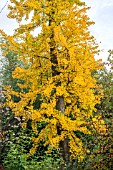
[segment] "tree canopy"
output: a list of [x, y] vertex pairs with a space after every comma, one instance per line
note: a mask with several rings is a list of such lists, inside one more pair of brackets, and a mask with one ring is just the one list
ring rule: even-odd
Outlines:
[[[76, 134], [78, 131], [85, 134], [90, 134], [88, 127], [89, 118], [93, 118], [93, 111], [95, 111], [95, 105], [100, 102], [100, 94], [95, 91], [98, 87], [96, 81], [96, 76], [93, 72], [100, 69], [100, 62], [95, 60], [94, 55], [98, 54], [99, 50], [94, 37], [90, 35], [89, 26], [93, 24], [87, 15], [87, 8], [84, 3], [83, 3], [78, 0], [34, 0], [11, 0], [11, 5], [9, 5], [9, 13], [8, 17], [16, 19], [20, 26], [15, 31], [13, 36], [8, 36], [2, 30], [1, 33], [7, 41], [9, 45], [3, 42], [2, 47], [17, 54], [18, 54], [18, 59], [23, 61], [22, 67], [17, 65], [12, 75], [14, 79], [22, 80], [17, 83], [20, 90], [12, 89], [8, 86], [6, 87], [7, 93], [7, 105], [10, 107], [17, 117], [22, 116], [24, 120], [23, 126], [27, 125], [28, 120], [31, 120], [31, 125], [33, 130], [37, 136], [32, 138], [34, 144], [30, 152], [34, 153], [37, 148], [39, 143], [43, 142], [51, 151], [51, 147], [58, 148], [61, 141], [68, 141], [69, 151], [74, 159], [77, 156], [83, 157], [84, 151], [82, 146], [82, 142]], [[40, 122], [46, 124], [39, 132], [38, 128], [38, 123]], [[14, 100], [12, 96], [18, 97], [18, 102]], [[23, 20], [28, 21], [23, 25]]]

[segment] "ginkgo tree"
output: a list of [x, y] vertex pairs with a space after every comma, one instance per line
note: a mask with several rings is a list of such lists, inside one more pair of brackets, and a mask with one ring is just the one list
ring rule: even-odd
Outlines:
[[[15, 19], [19, 23], [19, 27], [17, 28], [12, 36], [8, 36], [2, 30], [1, 33], [7, 40], [10, 45], [2, 44], [3, 47], [18, 54], [18, 59], [24, 63], [21, 67], [17, 66], [13, 72], [13, 78], [22, 80], [22, 83], [18, 83], [19, 91], [14, 90], [7, 86], [6, 88], [7, 92], [7, 105], [10, 107], [17, 117], [22, 116], [24, 120], [24, 127], [29, 119], [31, 122], [32, 128], [36, 135], [36, 137], [32, 138], [33, 142], [33, 146], [29, 153], [33, 154], [37, 149], [40, 142], [44, 143], [44, 146], [48, 146], [48, 150], [51, 150], [52, 146], [54, 148], [63, 150], [64, 159], [67, 159], [68, 151], [72, 158], [78, 157], [83, 158], [84, 150], [82, 146], [82, 142], [75, 133], [79, 131], [85, 134], [91, 134], [87, 127], [89, 118], [93, 117], [93, 111], [95, 110], [95, 106], [100, 100], [100, 96], [94, 92], [96, 88], [97, 90], [96, 79], [92, 73], [92, 71], [100, 69], [100, 62], [94, 59], [94, 55], [99, 53], [98, 47], [93, 36], [90, 35], [89, 26], [94, 23], [90, 21], [86, 11], [88, 8], [84, 3], [77, 0], [10, 0], [9, 11], [8, 17]], [[45, 126], [38, 132], [38, 122], [45, 122]], [[12, 96], [17, 96], [19, 99], [18, 103], [13, 100]], [[36, 104], [37, 95], [39, 103]]]

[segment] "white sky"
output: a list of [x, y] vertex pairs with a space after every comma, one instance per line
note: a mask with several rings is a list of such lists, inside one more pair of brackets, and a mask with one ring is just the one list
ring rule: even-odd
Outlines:
[[[100, 53], [100, 59], [101, 57], [103, 61], [106, 61], [108, 56], [107, 50], [108, 51], [109, 49], [113, 49], [113, 0], [82, 0], [85, 1], [88, 6], [91, 6], [91, 8], [88, 13], [89, 17], [95, 22], [95, 25], [94, 25], [90, 28], [91, 32], [95, 37], [98, 43], [100, 48], [103, 52]], [[8, 11], [7, 10], [7, 5], [2, 11], [0, 14], [0, 29], [3, 29], [7, 34], [11, 34], [13, 33], [13, 29], [17, 27], [17, 25], [16, 21], [12, 19], [8, 19], [6, 16]], [[0, 12], [1, 10], [5, 4], [6, 4], [7, 0], [0, 0]]]

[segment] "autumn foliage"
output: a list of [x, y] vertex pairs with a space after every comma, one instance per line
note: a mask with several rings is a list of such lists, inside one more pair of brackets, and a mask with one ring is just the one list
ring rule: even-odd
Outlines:
[[[67, 140], [67, 144], [72, 157], [73, 159], [77, 156], [82, 160], [84, 153], [82, 142], [76, 134], [78, 131], [86, 134], [90, 134], [88, 127], [89, 121], [93, 116], [93, 111], [95, 111], [95, 106], [100, 100], [100, 94], [95, 92], [97, 88], [96, 79], [92, 71], [100, 70], [100, 63], [94, 59], [94, 55], [99, 53], [98, 47], [93, 36], [90, 35], [89, 27], [92, 23], [88, 17], [86, 12], [88, 8], [82, 3], [76, 0], [26, 0], [11, 0], [11, 5], [8, 6], [10, 11], [8, 17], [16, 19], [20, 26], [15, 31], [13, 36], [8, 36], [2, 30], [1, 32], [10, 45], [2, 44], [4, 48], [18, 54], [18, 60], [22, 60], [22, 65], [16, 67], [12, 74], [13, 78], [22, 80], [17, 84], [20, 90], [14, 90], [7, 86], [6, 88], [7, 104], [12, 110], [16, 117], [22, 116], [24, 121], [23, 126], [27, 125], [28, 120], [31, 120], [31, 126], [37, 137], [32, 138], [33, 142], [33, 146], [29, 153], [33, 154], [37, 149], [40, 142], [44, 143], [44, 146], [48, 146], [48, 151], [52, 148], [58, 149], [61, 142]], [[41, 123], [45, 123], [45, 125], [39, 132], [38, 127], [39, 121]], [[13, 96], [18, 97], [18, 102], [13, 101]], [[28, 21], [23, 23], [23, 20]]]

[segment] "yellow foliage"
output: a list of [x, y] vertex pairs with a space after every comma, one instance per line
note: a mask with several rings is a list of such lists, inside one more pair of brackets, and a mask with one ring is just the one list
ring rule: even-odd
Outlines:
[[[94, 60], [94, 55], [98, 53], [98, 49], [94, 37], [90, 35], [88, 28], [92, 23], [87, 16], [86, 13], [87, 8], [83, 5], [80, 9], [76, 2], [77, 1], [62, 0], [64, 1], [58, 0], [45, 1], [37, 0], [21, 0], [19, 1], [11, 0], [12, 6], [9, 6], [10, 11], [8, 16], [11, 18], [15, 18], [20, 24], [19, 28], [15, 30], [15, 34], [13, 36], [9, 36], [2, 32], [0, 33], [8, 40], [9, 46], [5, 44], [5, 48], [18, 54], [19, 58], [23, 61], [23, 66], [15, 68], [12, 77], [21, 80], [25, 83], [18, 83], [18, 85], [21, 89], [21, 92], [16, 92], [10, 89], [7, 89], [7, 95], [8, 97], [7, 104], [17, 116], [23, 116], [25, 120], [25, 124], [29, 119], [32, 121], [32, 127], [34, 131], [39, 136], [35, 139], [33, 139], [34, 145], [30, 152], [32, 154], [37, 149], [38, 145], [41, 141], [44, 141], [46, 145], [58, 148], [59, 143], [67, 137], [69, 140], [70, 153], [72, 154], [72, 157], [80, 156], [81, 160], [84, 154], [82, 146], [82, 141], [76, 137], [75, 132], [80, 131], [86, 134], [90, 134], [90, 133], [86, 126], [88, 122], [88, 118], [92, 116], [95, 109], [95, 105], [99, 102], [101, 96], [95, 94], [95, 90], [97, 87], [95, 78], [92, 75], [92, 71], [100, 69], [100, 62]], [[39, 132], [37, 128], [37, 122], [46, 122], [48, 125]], [[35, 108], [34, 104], [38, 95], [42, 96], [39, 99], [40, 104], [39, 108]], [[32, 12], [31, 20], [27, 23], [23, 25], [21, 22], [23, 17], [28, 20]], [[14, 102], [11, 96], [12, 94], [20, 97], [19, 102]], [[57, 132], [58, 125], [60, 128], [61, 132], [60, 136]], [[37, 28], [41, 28], [41, 33], [35, 32]], [[93, 119], [94, 123], [98, 118], [94, 117]], [[24, 92], [25, 87], [29, 91]], [[103, 124], [102, 120], [100, 124]]]
[[99, 133], [106, 133], [107, 132], [107, 128], [104, 121], [101, 117], [100, 115], [96, 116], [92, 119], [92, 124], [93, 130], [94, 128], [96, 132], [97, 131]]

